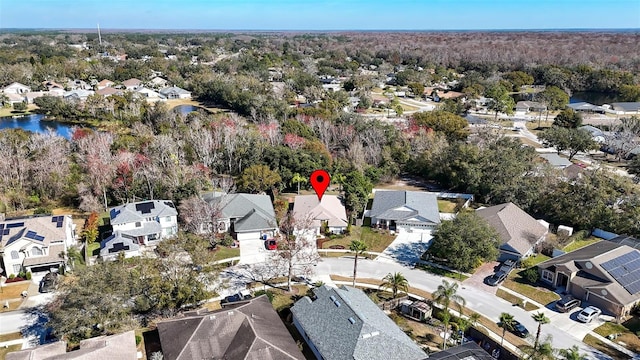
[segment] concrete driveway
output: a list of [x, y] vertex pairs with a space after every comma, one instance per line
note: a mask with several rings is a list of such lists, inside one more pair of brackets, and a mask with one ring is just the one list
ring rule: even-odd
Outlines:
[[422, 232], [400, 232], [395, 239], [383, 252], [383, 256], [378, 257], [375, 261], [390, 262], [394, 262], [408, 266], [413, 266], [420, 257], [429, 247], [433, 237], [431, 231], [426, 231]]

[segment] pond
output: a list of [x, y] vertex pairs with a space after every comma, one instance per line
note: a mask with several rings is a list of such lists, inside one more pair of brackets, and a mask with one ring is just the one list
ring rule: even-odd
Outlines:
[[5, 129], [13, 129], [18, 128], [35, 133], [46, 133], [50, 129], [54, 130], [58, 135], [67, 139], [71, 139], [71, 129], [73, 125], [61, 123], [54, 121], [44, 121], [44, 115], [40, 114], [32, 114], [28, 115], [20, 115], [16, 116], [0, 117], [0, 130]]
[[179, 105], [175, 107], [172, 109], [182, 115], [186, 115], [194, 111], [200, 110], [204, 110], [204, 108], [199, 106], [189, 105]]

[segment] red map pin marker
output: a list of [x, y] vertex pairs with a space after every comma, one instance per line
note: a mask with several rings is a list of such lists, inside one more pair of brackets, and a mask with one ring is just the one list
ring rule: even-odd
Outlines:
[[323, 195], [330, 183], [330, 176], [328, 172], [324, 170], [315, 170], [310, 177], [310, 182], [318, 197], [319, 201], [321, 201]]

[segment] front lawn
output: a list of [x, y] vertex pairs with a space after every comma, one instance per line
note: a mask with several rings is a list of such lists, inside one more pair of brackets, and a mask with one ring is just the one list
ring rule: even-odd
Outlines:
[[381, 230], [373, 229], [369, 227], [359, 227], [353, 226], [351, 230], [351, 234], [347, 236], [337, 237], [335, 239], [324, 242], [322, 248], [324, 249], [328, 249], [332, 246], [342, 246], [346, 249], [349, 249], [349, 246], [352, 240], [359, 240], [364, 242], [368, 246], [368, 251], [375, 252], [382, 252], [395, 239], [396, 235], [392, 235], [385, 231]]
[[462, 274], [452, 271], [429, 265], [425, 264], [420, 264], [416, 266], [418, 268], [437, 275], [446, 277], [454, 279], [459, 281], [463, 281], [469, 278], [467, 275]]
[[4, 302], [9, 299], [21, 299], [22, 292], [27, 290], [31, 281], [25, 281], [27, 280], [19, 282], [6, 284], [2, 286], [2, 290], [0, 293], [0, 301]]
[[[498, 289], [495, 295], [513, 304], [518, 304], [518, 306], [522, 306], [522, 304], [523, 300], [520, 298], [516, 296], [501, 289]], [[525, 306], [525, 310], [527, 311], [531, 311], [539, 309], [538, 306], [535, 305], [530, 302], [527, 302]]]
[[640, 333], [640, 318], [634, 316], [622, 324], [618, 324], [611, 322], [607, 322], [595, 329], [594, 332], [606, 337], [612, 334], [619, 334], [613, 341], [622, 345], [633, 352], [640, 353], [640, 339], [636, 333]]
[[10, 352], [12, 352], [20, 350], [22, 346], [21, 344], [17, 344], [15, 345], [11, 345], [7, 347], [0, 347], [0, 360], [4, 360], [6, 358], [6, 354]]
[[541, 286], [532, 286], [521, 275], [524, 270], [512, 272], [502, 285], [503, 286], [518, 293], [543, 305], [547, 305], [560, 299], [559, 295], [552, 291]]
[[587, 333], [583, 340], [584, 343], [606, 354], [615, 359], [630, 359], [629, 356], [609, 346], [597, 338]]
[[234, 248], [226, 247], [222, 246], [218, 246], [215, 251], [215, 260], [217, 261], [221, 260], [240, 256], [240, 250], [238, 247]]

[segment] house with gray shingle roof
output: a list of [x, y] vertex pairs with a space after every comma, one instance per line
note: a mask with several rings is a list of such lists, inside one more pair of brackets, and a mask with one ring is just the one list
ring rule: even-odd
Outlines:
[[348, 223], [345, 207], [336, 195], [324, 195], [320, 201], [315, 193], [314, 195], [300, 195], [295, 197], [293, 211], [293, 216], [296, 221], [305, 221], [306, 218], [310, 218], [312, 222], [310, 226], [314, 233], [320, 235], [322, 226], [326, 226], [327, 231], [336, 234], [341, 234], [346, 230]]
[[566, 158], [562, 157], [556, 153], [544, 153], [537, 155], [540, 157], [546, 160], [547, 163], [553, 167], [559, 169], [563, 169], [573, 164], [573, 163]]
[[499, 248], [500, 252], [500, 262], [509, 259], [518, 260], [529, 256], [533, 254], [535, 246], [545, 239], [548, 232], [548, 227], [536, 220], [513, 203], [510, 202], [490, 207], [482, 208], [476, 210], [477, 214], [496, 230], [500, 237], [501, 243]]
[[640, 114], [640, 102], [618, 102], [616, 103], [611, 103], [611, 105], [614, 111], [619, 114]]
[[125, 258], [135, 257], [140, 255], [140, 246], [136, 239], [130, 236], [125, 235], [118, 231], [115, 231], [112, 235], [101, 241], [100, 246], [100, 251], [99, 256], [104, 260], [116, 260], [120, 252], [124, 253]]
[[182, 317], [170, 320], [159, 322], [157, 326], [164, 359], [169, 360], [214, 359], [242, 360], [249, 359], [271, 360], [304, 359], [303, 355], [280, 318], [265, 295], [247, 301], [231, 307], [216, 311], [204, 313], [191, 312]]
[[61, 254], [67, 251], [68, 247], [75, 245], [75, 226], [70, 215], [58, 215], [54, 216], [43, 216], [24, 218], [8, 219], [0, 222], [0, 274], [4, 273], [7, 277], [12, 274], [16, 275], [23, 270], [35, 273], [46, 273], [53, 269], [57, 270], [60, 265], [64, 265], [65, 261]]
[[371, 210], [366, 210], [365, 215], [371, 218], [371, 223], [372, 227], [377, 226], [400, 232], [405, 231], [433, 230], [440, 222], [440, 216], [438, 206], [436, 193], [409, 191], [379, 190], [375, 192]]
[[410, 338], [375, 304], [359, 289], [343, 286], [339, 288], [332, 288], [325, 285], [314, 289], [315, 300], [306, 296], [296, 302], [291, 309], [294, 324], [317, 358], [328, 360], [364, 360], [375, 359], [400, 360], [425, 359], [427, 356], [417, 344]]
[[30, 360], [34, 359], [43, 360], [84, 360], [107, 359], [137, 360], [138, 356], [134, 331], [129, 331], [124, 333], [114, 335], [91, 338], [80, 341], [79, 349], [67, 352], [67, 345], [65, 341], [60, 341], [23, 350], [9, 353], [5, 356], [7, 360]]
[[160, 93], [168, 99], [191, 99], [191, 92], [188, 91], [184, 89], [174, 86], [172, 87], [164, 88], [159, 91]]
[[109, 209], [110, 223], [114, 231], [135, 239], [138, 243], [144, 245], [152, 241], [158, 241], [165, 237], [172, 236], [178, 232], [177, 217], [177, 211], [172, 201], [166, 200], [151, 200], [142, 202], [130, 203], [115, 207]]

